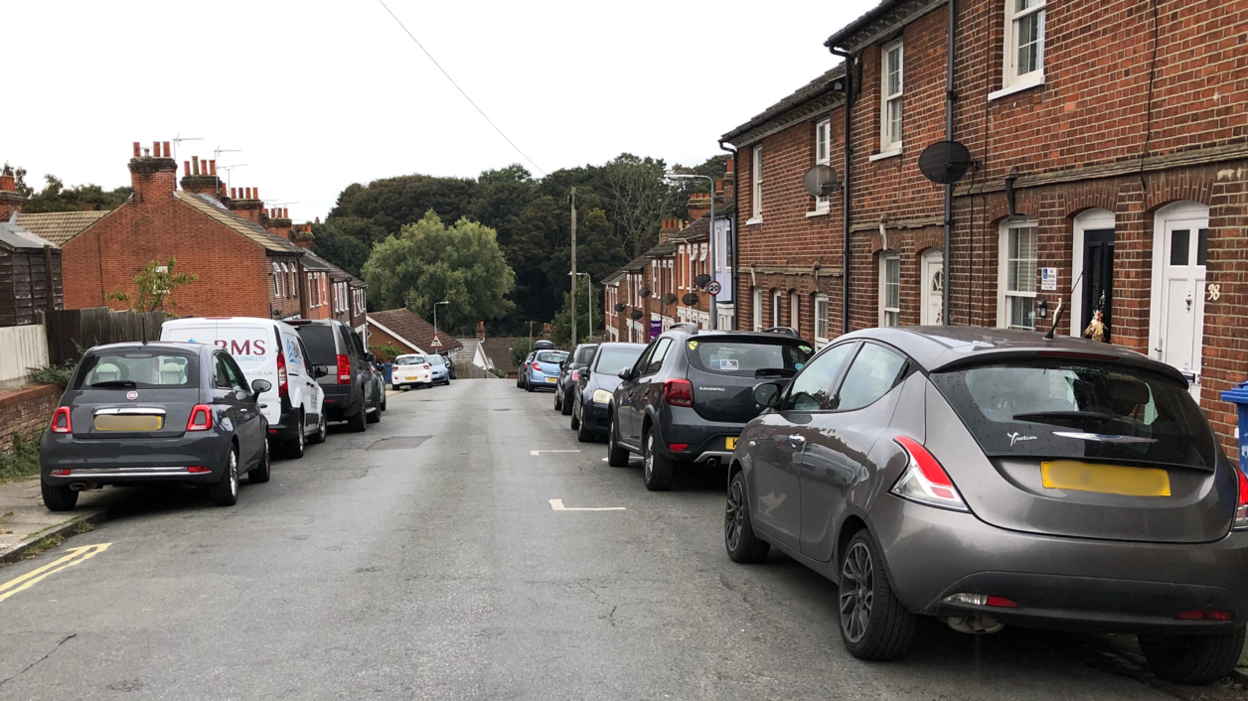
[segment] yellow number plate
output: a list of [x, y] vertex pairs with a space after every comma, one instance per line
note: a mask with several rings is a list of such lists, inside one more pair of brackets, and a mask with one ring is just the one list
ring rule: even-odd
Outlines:
[[1041, 463], [1042, 480], [1045, 488], [1105, 493], [1131, 496], [1166, 497], [1171, 495], [1168, 472], [1164, 469], [1144, 468], [1099, 464], [1092, 464], [1075, 461], [1064, 460]]
[[102, 415], [95, 417], [94, 424], [96, 430], [103, 431], [119, 431], [136, 432], [161, 430], [163, 422], [163, 417], [156, 415]]
[[551, 383], [556, 383], [558, 380], [558, 378], [552, 377], [549, 377], [545, 378], [545, 381]]
[[737, 444], [738, 438], [734, 437], [726, 438], [726, 450], [734, 450]]

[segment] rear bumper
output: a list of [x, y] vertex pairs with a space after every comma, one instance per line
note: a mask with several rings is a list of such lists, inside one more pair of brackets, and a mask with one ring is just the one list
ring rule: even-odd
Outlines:
[[[49, 485], [60, 486], [80, 482], [99, 484], [120, 484], [154, 482], [187, 482], [210, 483], [220, 479], [228, 460], [230, 436], [212, 431], [199, 435], [176, 438], [121, 440], [85, 440], [45, 433], [40, 452], [41, 478]], [[193, 465], [211, 468], [209, 472], [191, 473], [186, 470]], [[52, 475], [52, 470], [69, 470], [68, 475]]]
[[392, 374], [392, 383], [395, 387], [406, 386], [424, 385], [431, 384], [435, 378], [434, 373], [428, 371], [420, 373], [409, 373], [401, 375], [396, 374]]
[[[682, 461], [705, 463], [714, 458], [721, 462], [728, 462], [731, 458], [733, 451], [727, 447], [727, 440], [738, 438], [744, 427], [744, 423], [714, 422], [702, 418], [692, 408], [664, 406], [660, 410], [660, 432], [661, 444], [658, 449], [667, 457]], [[670, 444], [684, 444], [688, 446], [682, 451], [674, 451], [669, 448]]]
[[358, 397], [353, 396], [354, 385], [338, 385], [321, 385], [325, 393], [323, 404], [324, 412], [328, 421], [340, 421], [363, 410], [363, 395], [361, 391]]
[[[1200, 544], [1156, 544], [1056, 537], [1009, 531], [985, 524], [973, 515], [927, 507], [884, 494], [871, 512], [872, 529], [883, 549], [894, 591], [908, 608], [919, 613], [944, 616], [981, 612], [1005, 622], [1023, 626], [1128, 633], [1216, 633], [1244, 627], [1248, 614], [1248, 533], [1233, 533], [1216, 542]], [[1011, 598], [1019, 607], [1007, 608], [946, 603], [944, 599], [959, 592]], [[1231, 611], [1235, 620], [1228, 622], [1175, 620], [1178, 613], [1191, 610]]]
[[558, 375], [547, 375], [543, 373], [529, 371], [528, 376], [528, 380], [531, 386], [535, 389], [543, 389], [558, 390]]
[[282, 441], [289, 441], [298, 439], [298, 432], [303, 428], [300, 424], [299, 413], [295, 407], [284, 407], [280, 415], [278, 423], [269, 423], [267, 436], [271, 439]]

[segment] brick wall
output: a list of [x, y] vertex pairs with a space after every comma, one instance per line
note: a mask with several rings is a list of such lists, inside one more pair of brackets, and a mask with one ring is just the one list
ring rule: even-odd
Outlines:
[[8, 392], [0, 392], [0, 451], [10, 452], [13, 448], [14, 436], [20, 436], [23, 440], [32, 441], [39, 438], [59, 403], [62, 392], [57, 385], [30, 385]]

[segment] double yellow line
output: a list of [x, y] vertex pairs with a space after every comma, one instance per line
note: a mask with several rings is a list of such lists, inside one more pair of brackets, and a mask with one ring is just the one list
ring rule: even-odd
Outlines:
[[108, 548], [112, 543], [103, 543], [69, 549], [66, 556], [12, 580], [0, 585], [0, 602], [19, 592], [27, 589], [51, 575], [85, 561]]

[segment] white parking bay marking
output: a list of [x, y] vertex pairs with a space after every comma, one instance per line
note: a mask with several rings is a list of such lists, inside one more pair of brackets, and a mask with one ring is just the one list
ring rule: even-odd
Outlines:
[[565, 507], [561, 499], [550, 499], [549, 502], [553, 511], [621, 511], [626, 510], [626, 507]]
[[572, 449], [570, 450], [531, 450], [530, 453], [531, 456], [538, 456], [542, 454], [565, 453], [579, 453], [583, 451], [576, 449]]

